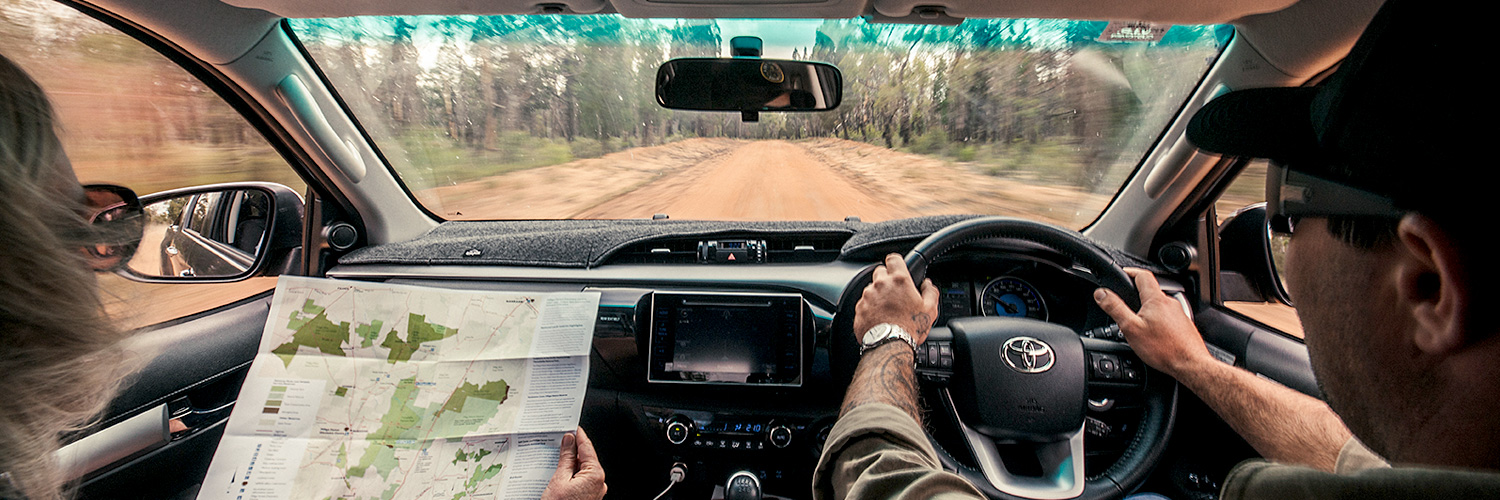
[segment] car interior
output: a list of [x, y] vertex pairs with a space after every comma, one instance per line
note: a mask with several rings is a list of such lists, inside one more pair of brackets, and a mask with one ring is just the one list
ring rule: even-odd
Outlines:
[[[609, 498], [651, 498], [668, 485], [673, 464], [686, 465], [686, 476], [665, 498], [724, 498], [726, 481], [742, 471], [758, 478], [766, 498], [811, 498], [812, 473], [860, 356], [853, 309], [875, 266], [893, 252], [942, 291], [941, 315], [918, 360], [928, 433], [944, 464], [996, 499], [1115, 498], [1143, 490], [1181, 499], [1211, 499], [1233, 464], [1258, 455], [1194, 395], [1140, 362], [1090, 295], [1100, 286], [1135, 296], [1122, 267], [1149, 268], [1191, 315], [1216, 357], [1310, 395], [1320, 396], [1296, 322], [1256, 315], [1258, 309], [1291, 309], [1275, 275], [1262, 208], [1216, 204], [1254, 162], [1198, 152], [1183, 136], [1187, 121], [1201, 105], [1231, 89], [1312, 85], [1336, 67], [1380, 5], [1380, 0], [1009, 0], [432, 0], [421, 2], [382, 0], [92, 0], [61, 3], [127, 34], [179, 65], [230, 105], [297, 172], [306, 192], [241, 198], [234, 245], [257, 259], [242, 274], [208, 277], [218, 282], [295, 275], [473, 290], [599, 292], [600, 298], [581, 425], [593, 438], [608, 478]], [[1024, 216], [913, 215], [873, 221], [699, 220], [669, 216], [608, 220], [460, 220], [421, 201], [356, 109], [359, 90], [332, 84], [297, 20], [361, 16], [482, 15], [576, 16], [614, 13], [629, 19], [853, 19], [896, 25], [955, 24], [967, 19], [1024, 18], [1231, 26], [1232, 34], [1130, 168], [1101, 196], [1103, 211], [1068, 230]], [[61, 456], [82, 498], [192, 498], [199, 488], [260, 341], [271, 303], [270, 291], [143, 328], [135, 340], [155, 358], [128, 382], [97, 424], [71, 437]], [[755, 351], [770, 368], [731, 380], [659, 348], [672, 335], [653, 319], [689, 313], [704, 302], [751, 312], [717, 326], [730, 353]], [[1052, 340], [1062, 369], [1035, 383], [1000, 368], [987, 315], [1031, 317], [1026, 334]], [[785, 328], [791, 340], [764, 351], [743, 339]], [[1069, 410], [1032, 419], [1017, 401], [1038, 399]], [[774, 324], [743, 304], [769, 304], [795, 321]], [[192, 276], [164, 276], [156, 281], [190, 283]]]

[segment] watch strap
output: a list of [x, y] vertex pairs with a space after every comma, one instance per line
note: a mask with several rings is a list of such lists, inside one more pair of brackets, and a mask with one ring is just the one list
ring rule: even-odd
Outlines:
[[870, 344], [861, 343], [861, 347], [860, 354], [862, 355], [869, 350], [888, 343], [894, 340], [900, 340], [907, 344], [912, 350], [915, 355], [918, 349], [916, 342], [906, 330], [894, 324], [881, 324], [871, 328], [870, 330], [889, 325], [890, 331], [882, 338]]

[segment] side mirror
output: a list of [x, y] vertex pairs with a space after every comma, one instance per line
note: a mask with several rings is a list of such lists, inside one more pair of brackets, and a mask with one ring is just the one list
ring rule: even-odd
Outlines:
[[1224, 221], [1219, 228], [1220, 269], [1219, 284], [1221, 300], [1251, 302], [1279, 302], [1289, 305], [1293, 304], [1283, 285], [1287, 237], [1279, 235], [1273, 235], [1269, 228], [1265, 203], [1258, 203], [1243, 208]]
[[842, 100], [842, 74], [834, 66], [824, 63], [752, 58], [685, 58], [669, 60], [661, 65], [657, 74], [656, 98], [659, 104], [665, 108], [686, 110], [755, 112], [764, 111], [824, 111], [836, 108]]
[[167, 191], [141, 197], [145, 221], [143, 237], [131, 260], [116, 272], [131, 280], [156, 283], [205, 282], [218, 283], [239, 281], [257, 276], [278, 275], [298, 266], [302, 242], [303, 204], [301, 196], [290, 188], [275, 183], [243, 182], [194, 187]]

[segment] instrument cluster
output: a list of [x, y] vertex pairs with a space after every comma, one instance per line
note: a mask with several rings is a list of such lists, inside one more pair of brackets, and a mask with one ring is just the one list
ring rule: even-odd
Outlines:
[[1065, 325], [1081, 331], [1106, 324], [1110, 321], [1092, 301], [1092, 292], [1097, 286], [1081, 272], [1062, 268], [1045, 261], [1017, 258], [964, 257], [942, 262], [933, 266], [928, 275], [941, 293], [940, 313], [936, 326], [944, 326], [950, 318], [981, 316], [1027, 318]]

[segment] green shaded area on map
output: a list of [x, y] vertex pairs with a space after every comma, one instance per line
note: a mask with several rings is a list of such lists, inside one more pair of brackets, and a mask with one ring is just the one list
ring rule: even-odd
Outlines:
[[292, 312], [289, 316], [288, 329], [295, 330], [300, 328], [312, 318], [324, 312], [325, 308], [316, 305], [312, 299], [306, 299], [303, 306], [300, 310]]
[[392, 445], [376, 442], [370, 442], [358, 465], [349, 469], [346, 474], [351, 477], [364, 477], [371, 466], [375, 467], [376, 471], [384, 480], [398, 464]]
[[393, 449], [399, 444], [404, 448], [415, 448], [416, 437], [414, 432], [423, 419], [423, 413], [409, 403], [415, 399], [418, 390], [415, 377], [400, 379], [391, 398], [391, 409], [381, 419], [381, 427], [366, 437], [367, 447], [358, 465], [348, 470], [347, 475], [355, 477], [364, 477], [369, 467], [374, 466], [383, 479], [398, 465]]
[[426, 321], [425, 315], [408, 313], [407, 339], [403, 341], [398, 336], [394, 329], [389, 333], [381, 346], [390, 350], [388, 360], [391, 364], [410, 361], [411, 356], [419, 349], [422, 343], [440, 340], [456, 335], [460, 330], [454, 328], [450, 328]]
[[415, 400], [418, 389], [416, 378], [404, 378], [398, 382], [391, 398], [391, 408], [381, 419], [381, 427], [366, 437], [372, 442], [401, 440], [414, 440], [418, 437], [412, 432], [424, 419], [424, 411], [413, 406], [410, 401]]
[[488, 467], [476, 468], [472, 477], [465, 483], [465, 489], [472, 490], [475, 486], [481, 482], [492, 478], [500, 472], [504, 464], [495, 464]]
[[374, 320], [368, 324], [358, 324], [355, 329], [356, 335], [362, 339], [361, 348], [367, 348], [372, 347], [376, 338], [377, 338], [384, 323], [380, 320]]
[[341, 387], [336, 388], [334, 395], [338, 397], [345, 397], [348, 391], [348, 387]]
[[459, 387], [442, 407], [442, 411], [463, 412], [467, 399], [471, 397], [480, 398], [502, 403], [507, 399], [508, 385], [504, 379], [485, 383], [481, 386], [466, 382]]
[[459, 461], [479, 461], [492, 452], [483, 448], [472, 453], [466, 453], [462, 450], [458, 450], [452, 464], [456, 465]]
[[[334, 323], [327, 319], [324, 309], [317, 306], [309, 299], [301, 311], [293, 312], [287, 326], [295, 331], [291, 339], [270, 352], [281, 358], [288, 367], [298, 350], [299, 346], [313, 347], [325, 354], [340, 356], [346, 355], [341, 346], [350, 337], [350, 325], [346, 322]], [[309, 319], [302, 319], [300, 315], [304, 313], [317, 315]]]
[[335, 467], [342, 468], [347, 467], [347, 456], [346, 443], [341, 443], [338, 451], [336, 457], [335, 463]]
[[[478, 384], [464, 383], [450, 395], [442, 406], [435, 402], [425, 408], [413, 404], [423, 387], [414, 377], [399, 380], [390, 399], [390, 408], [381, 418], [381, 426], [365, 437], [366, 445], [358, 463], [345, 472], [350, 477], [365, 477], [371, 466], [384, 479], [398, 466], [398, 453], [425, 449], [436, 439], [450, 439], [467, 435], [494, 418], [509, 389], [508, 383], [502, 380]], [[462, 461], [477, 461], [493, 451], [480, 449], [472, 453], [456, 452], [453, 464]]]

